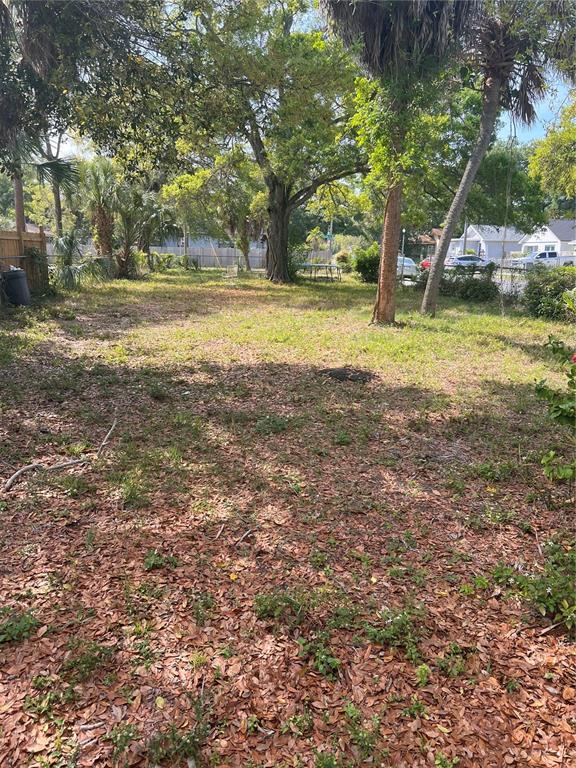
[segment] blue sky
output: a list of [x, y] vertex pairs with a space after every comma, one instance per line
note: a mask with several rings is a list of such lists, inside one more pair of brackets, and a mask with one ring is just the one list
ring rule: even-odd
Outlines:
[[[561, 110], [568, 102], [569, 86], [563, 82], [557, 81], [551, 84], [548, 94], [536, 105], [537, 119], [530, 127], [516, 123], [516, 135], [519, 142], [524, 143], [543, 137], [546, 133], [547, 127], [558, 118]], [[500, 121], [500, 128], [498, 134], [500, 139], [506, 141], [510, 137], [511, 121], [509, 115], [504, 113]]]

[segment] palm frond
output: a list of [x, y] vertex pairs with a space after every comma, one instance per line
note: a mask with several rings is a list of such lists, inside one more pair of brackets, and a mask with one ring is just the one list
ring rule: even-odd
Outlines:
[[56, 183], [66, 192], [70, 192], [76, 187], [79, 182], [80, 176], [77, 164], [72, 161], [63, 159], [53, 159], [49, 160], [43, 160], [34, 164], [37, 176], [40, 183], [48, 183], [52, 184]]
[[400, 2], [393, 0], [321, 0], [336, 29], [346, 44], [357, 48], [362, 62], [371, 74], [378, 76], [397, 74], [407, 68], [414, 72], [427, 70], [432, 62], [440, 61], [467, 30], [480, 5], [479, 0], [404, 0]]
[[81, 242], [77, 230], [73, 229], [57, 238], [54, 244], [54, 254], [58, 262], [62, 266], [71, 266], [77, 261], [81, 260], [83, 255], [81, 247]]

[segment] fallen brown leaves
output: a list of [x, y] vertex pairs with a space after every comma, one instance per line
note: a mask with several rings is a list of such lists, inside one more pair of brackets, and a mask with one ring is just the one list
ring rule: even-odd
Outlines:
[[[257, 360], [253, 349], [226, 365], [183, 362], [168, 369], [99, 362], [103, 319], [86, 313], [91, 349], [60, 335], [51, 350], [40, 348], [5, 371], [21, 395], [4, 402], [3, 438], [11, 448], [4, 475], [28, 460], [54, 461], [65, 457], [65, 445], [92, 438], [110, 422], [110, 400], [119, 409], [119, 431], [98, 465], [73, 469], [64, 477], [28, 476], [3, 499], [0, 584], [5, 605], [32, 611], [41, 624], [27, 640], [0, 645], [0, 766], [151, 766], [150, 738], [175, 726], [184, 734], [200, 722], [192, 702], [202, 700], [209, 733], [197, 760], [232, 768], [244, 766], [314, 766], [317, 753], [331, 753], [353, 765], [434, 766], [458, 757], [461, 768], [575, 766], [576, 649], [555, 632], [544, 635], [525, 605], [491, 586], [462, 589], [499, 563], [531, 563], [540, 557], [529, 524], [543, 536], [567, 523], [563, 510], [542, 493], [536, 459], [505, 482], [491, 483], [466, 473], [468, 463], [493, 460], [492, 441], [509, 452], [532, 449], [538, 438], [521, 424], [502, 399], [497, 420], [462, 424], [459, 406], [449, 405], [415, 424], [415, 393], [381, 369], [371, 383], [327, 382], [311, 364], [294, 362], [288, 349], [284, 365]], [[426, 610], [419, 662], [429, 666], [429, 679], [418, 684], [416, 666], [401, 649], [369, 643], [363, 629], [384, 607], [399, 609], [414, 600]], [[319, 597], [299, 624], [255, 616], [256, 596], [297, 588]], [[322, 675], [298, 642], [323, 633], [340, 666], [332, 678]], [[40, 372], [45, 369], [77, 372], [79, 387], [70, 381], [63, 401], [41, 386]], [[360, 712], [360, 729], [377, 722], [374, 748], [367, 755], [351, 719], [350, 704]], [[186, 325], [186, 305], [170, 294], [163, 300], [174, 322]], [[146, 571], [143, 564], [151, 548], [177, 562]], [[443, 674], [438, 663], [456, 645], [459, 674]], [[470, 525], [486, 508], [506, 510], [502, 519]], [[130, 727], [132, 736], [114, 758], [115, 738]], [[150, 379], [169, 392], [164, 400], [145, 391]], [[339, 624], [330, 624], [337, 606], [355, 611]], [[134, 322], [147, 318], [146, 304], [131, 305]], [[174, 754], [164, 765], [186, 765], [185, 756]], [[422, 710], [405, 714], [415, 696]], [[464, 477], [464, 489], [445, 481]]]

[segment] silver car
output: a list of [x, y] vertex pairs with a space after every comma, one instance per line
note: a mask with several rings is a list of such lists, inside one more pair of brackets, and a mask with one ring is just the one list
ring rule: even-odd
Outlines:
[[418, 269], [416, 264], [413, 259], [406, 257], [402, 257], [402, 255], [398, 255], [397, 262], [397, 277], [405, 277], [412, 278], [418, 276]]
[[477, 256], [472, 254], [468, 255], [455, 256], [447, 258], [445, 264], [445, 268], [466, 267], [471, 267], [473, 266], [481, 269], [487, 266], [488, 262]]

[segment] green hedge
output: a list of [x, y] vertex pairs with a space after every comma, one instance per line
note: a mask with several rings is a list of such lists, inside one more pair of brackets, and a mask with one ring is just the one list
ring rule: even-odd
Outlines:
[[563, 294], [576, 288], [576, 267], [562, 267], [551, 269], [540, 267], [529, 272], [527, 276], [527, 283], [522, 300], [525, 307], [530, 314], [536, 317], [544, 317], [555, 320], [563, 320], [574, 321], [576, 317], [574, 313], [563, 299]]
[[378, 243], [374, 241], [371, 245], [364, 248], [357, 248], [355, 253], [354, 264], [354, 268], [358, 273], [363, 282], [374, 283], [378, 283], [378, 277], [380, 258], [380, 248]]

